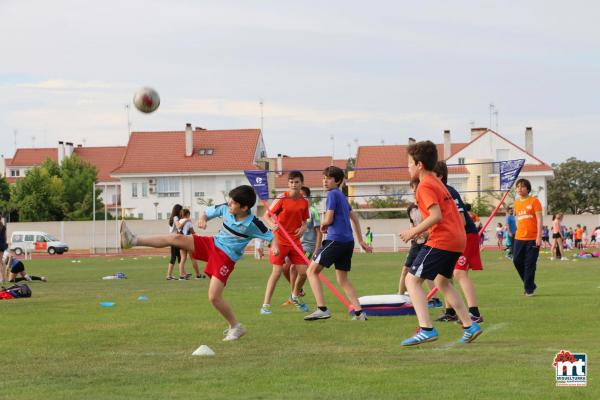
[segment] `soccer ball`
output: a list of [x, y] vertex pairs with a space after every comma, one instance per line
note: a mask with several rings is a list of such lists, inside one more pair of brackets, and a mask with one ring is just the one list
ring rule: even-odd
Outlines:
[[157, 92], [153, 89], [149, 87], [143, 87], [135, 93], [133, 98], [133, 102], [136, 108], [140, 111], [144, 113], [152, 113], [159, 107], [160, 103], [160, 98]]

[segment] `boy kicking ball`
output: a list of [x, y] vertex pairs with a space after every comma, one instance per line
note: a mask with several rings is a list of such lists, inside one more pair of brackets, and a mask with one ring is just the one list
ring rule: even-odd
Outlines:
[[228, 203], [209, 207], [204, 212], [198, 222], [199, 229], [206, 229], [207, 221], [220, 216], [223, 221], [220, 229], [216, 236], [212, 237], [193, 235], [186, 236], [175, 234], [152, 236], [135, 236], [122, 222], [121, 229], [121, 246], [125, 249], [135, 246], [145, 246], [158, 248], [172, 246], [188, 251], [194, 259], [206, 261], [205, 273], [210, 279], [208, 294], [208, 298], [212, 305], [225, 319], [229, 324], [229, 328], [225, 332], [224, 341], [230, 341], [237, 340], [246, 333], [246, 329], [238, 322], [231, 307], [223, 298], [223, 291], [236, 263], [242, 256], [245, 248], [253, 238], [276, 242], [271, 232], [250, 210], [256, 202], [256, 195], [253, 187], [243, 185], [230, 190]]
[[426, 295], [421, 286], [424, 280], [432, 279], [445, 298], [450, 307], [454, 309], [463, 326], [463, 334], [459, 342], [468, 343], [476, 339], [482, 332], [480, 326], [471, 320], [464, 302], [451, 283], [454, 267], [466, 246], [466, 234], [460, 219], [457, 208], [449, 192], [433, 172], [438, 158], [436, 145], [430, 141], [423, 141], [408, 146], [408, 168], [411, 179], [419, 179], [420, 183], [415, 194], [418, 206], [425, 220], [415, 227], [401, 233], [401, 238], [406, 242], [429, 229], [429, 238], [418, 254], [410, 269], [406, 279], [406, 285], [419, 322], [419, 329], [415, 335], [400, 342], [404, 346], [411, 346], [437, 340], [439, 335], [433, 326], [428, 312]]

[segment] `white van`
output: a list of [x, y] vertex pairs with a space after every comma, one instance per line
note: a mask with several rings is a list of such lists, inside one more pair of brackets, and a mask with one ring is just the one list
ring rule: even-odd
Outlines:
[[66, 243], [62, 242], [45, 232], [37, 231], [16, 231], [12, 233], [11, 240], [11, 248], [18, 256], [26, 252], [46, 252], [50, 254], [61, 254], [69, 249]]

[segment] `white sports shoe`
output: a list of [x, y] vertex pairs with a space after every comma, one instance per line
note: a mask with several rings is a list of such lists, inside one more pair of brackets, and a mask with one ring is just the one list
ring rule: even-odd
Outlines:
[[323, 311], [317, 308], [314, 312], [304, 317], [304, 320], [309, 321], [317, 320], [322, 319], [327, 319], [331, 317], [330, 312], [329, 310]]
[[357, 316], [358, 315], [353, 315], [351, 319], [352, 320], [360, 321], [364, 321], [368, 320], [367, 315], [365, 311], [361, 311], [361, 313]]
[[238, 323], [238, 325], [232, 328], [226, 329], [224, 332], [225, 337], [222, 341], [233, 341], [238, 339], [244, 335], [246, 334], [246, 330], [242, 325]]
[[121, 248], [124, 249], [128, 249], [134, 246], [134, 243], [136, 238], [134, 234], [129, 230], [124, 221], [123, 221], [121, 225], [120, 231], [121, 241]]

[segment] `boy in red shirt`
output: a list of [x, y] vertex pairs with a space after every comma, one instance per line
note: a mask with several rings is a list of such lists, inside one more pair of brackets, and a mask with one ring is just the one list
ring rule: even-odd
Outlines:
[[454, 267], [466, 246], [466, 235], [457, 208], [449, 192], [433, 172], [438, 158], [436, 145], [430, 141], [423, 141], [408, 146], [408, 168], [411, 179], [419, 178], [420, 183], [416, 192], [416, 200], [424, 219], [419, 225], [399, 234], [404, 241], [408, 241], [428, 230], [429, 238], [418, 254], [411, 267], [405, 282], [419, 322], [419, 329], [415, 335], [401, 342], [402, 346], [411, 346], [437, 340], [439, 335], [433, 326], [428, 312], [426, 295], [421, 286], [424, 280], [432, 279], [445, 298], [448, 305], [456, 311], [464, 330], [459, 343], [468, 343], [476, 339], [482, 332], [481, 327], [470, 319], [467, 309], [462, 299], [451, 283]]
[[268, 315], [272, 314], [270, 303], [277, 283], [283, 271], [286, 257], [290, 260], [291, 265], [295, 266], [297, 277], [290, 299], [300, 312], [308, 312], [308, 306], [303, 303], [299, 295], [307, 276], [307, 264], [302, 254], [297, 252], [289, 241], [278, 229], [284, 229], [297, 247], [302, 250], [301, 238], [307, 229], [307, 222], [309, 218], [309, 204], [306, 198], [302, 195], [301, 190], [303, 183], [303, 174], [299, 171], [291, 171], [288, 175], [288, 191], [277, 198], [272, 204], [270, 208], [271, 213], [277, 217], [278, 225], [266, 212], [264, 217], [265, 221], [272, 226], [278, 241], [278, 254], [271, 252], [270, 259], [272, 266], [272, 271], [267, 283], [263, 304], [260, 310], [260, 315]]

